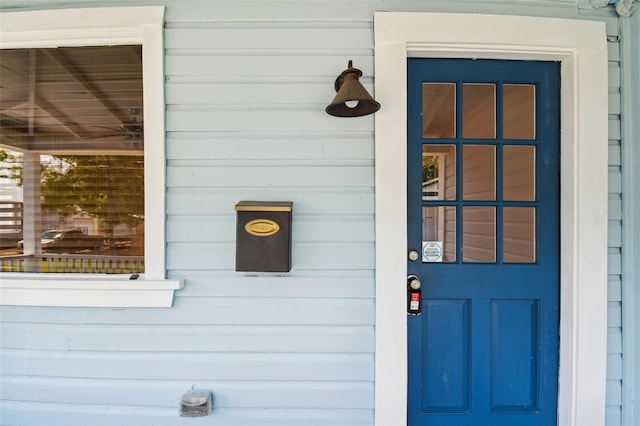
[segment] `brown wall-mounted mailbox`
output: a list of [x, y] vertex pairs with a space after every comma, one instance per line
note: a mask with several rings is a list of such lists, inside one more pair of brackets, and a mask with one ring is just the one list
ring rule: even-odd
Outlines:
[[237, 213], [236, 240], [236, 271], [261, 272], [289, 272], [291, 268], [291, 242], [292, 202], [285, 202], [241, 201], [234, 206]]

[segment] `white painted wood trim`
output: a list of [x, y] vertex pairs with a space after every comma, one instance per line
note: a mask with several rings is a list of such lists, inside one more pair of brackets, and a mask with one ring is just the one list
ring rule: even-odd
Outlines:
[[407, 343], [405, 290], [407, 245], [406, 238], [406, 57], [437, 57], [550, 60], [561, 62], [561, 278], [560, 358], [558, 412], [558, 425], [603, 425], [605, 408], [607, 316], [607, 103], [607, 55], [605, 25], [599, 22], [528, 17], [458, 14], [377, 12], [374, 17], [375, 47], [375, 97], [383, 106], [375, 116], [376, 194], [376, 345], [375, 426], [406, 425], [407, 379]]
[[[145, 143], [145, 274], [149, 280], [160, 281], [165, 279], [166, 240], [165, 235], [165, 134], [164, 53], [163, 29], [165, 8], [159, 6], [72, 9], [0, 13], [0, 48], [23, 48], [96, 45], [143, 44], [143, 64]], [[81, 299], [80, 292], [73, 292], [65, 306], [77, 306]], [[131, 293], [122, 293], [122, 306], [131, 306]], [[41, 278], [47, 288], [59, 289], [56, 283], [50, 284], [52, 279], [48, 276]], [[4, 291], [9, 282], [3, 273], [0, 288]], [[49, 299], [40, 295], [36, 298], [50, 307]], [[19, 293], [25, 297], [36, 294], [32, 291]], [[34, 300], [25, 300], [23, 304], [35, 304]], [[169, 281], [168, 286], [173, 287], [176, 281]], [[87, 282], [92, 281], [91, 276], [85, 276]], [[10, 294], [18, 294], [14, 288]]]
[[114, 277], [106, 275], [99, 276], [87, 275], [80, 277], [76, 277], [68, 275], [60, 277], [56, 276], [48, 279], [44, 279], [36, 274], [19, 274], [27, 277], [17, 276], [10, 278], [3, 276], [0, 288], [0, 305], [28, 306], [71, 307], [172, 307], [174, 291], [182, 288], [185, 283], [181, 280], [147, 280], [142, 276], [136, 280], [130, 280], [128, 275]]

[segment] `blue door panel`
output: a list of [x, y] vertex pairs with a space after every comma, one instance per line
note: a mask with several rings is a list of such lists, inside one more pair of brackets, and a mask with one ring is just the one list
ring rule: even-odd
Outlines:
[[492, 413], [515, 412], [532, 412], [538, 409], [537, 401], [539, 388], [538, 375], [538, 338], [539, 332], [538, 301], [534, 299], [521, 299], [519, 300], [492, 300], [491, 347], [491, 409]]
[[461, 299], [429, 299], [424, 307], [423, 347], [427, 348], [423, 353], [423, 377], [422, 381], [424, 385], [422, 405], [422, 410], [426, 412], [456, 412], [465, 413], [470, 411], [469, 402], [469, 395], [470, 305], [469, 300]]
[[[540, 62], [410, 58], [408, 62], [408, 159], [408, 249], [422, 249], [423, 207], [437, 206], [455, 209], [456, 240], [449, 246], [458, 251], [453, 263], [408, 261], [408, 273], [417, 275], [422, 283], [422, 314], [408, 317], [408, 426], [552, 426], [556, 424], [558, 356], [559, 290], [559, 69], [558, 63]], [[456, 138], [428, 140], [422, 137], [422, 82], [443, 82], [457, 84], [455, 114], [458, 119], [462, 114], [462, 83], [496, 84], [496, 122], [497, 132], [495, 140], [466, 140], [458, 136], [463, 134], [461, 120], [456, 121]], [[518, 141], [502, 140], [501, 84], [526, 84], [535, 86], [536, 110], [536, 140]], [[494, 144], [496, 153], [496, 200], [469, 202], [462, 199], [462, 147], [468, 144]], [[456, 198], [444, 200], [422, 199], [422, 149], [430, 144], [456, 146]], [[496, 261], [488, 263], [467, 263], [462, 255], [464, 207], [493, 207], [496, 212]], [[514, 202], [502, 199], [502, 151], [504, 146], [535, 146], [535, 200], [528, 202]], [[522, 206], [535, 210], [535, 261], [531, 263], [503, 263], [502, 208]], [[474, 234], [491, 235], [486, 225], [475, 223]]]

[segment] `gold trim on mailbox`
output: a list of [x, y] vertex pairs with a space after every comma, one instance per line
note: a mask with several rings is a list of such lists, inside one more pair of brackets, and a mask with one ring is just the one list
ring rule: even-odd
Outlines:
[[275, 211], [288, 212], [292, 211], [292, 206], [286, 206], [268, 205], [270, 206], [262, 205], [236, 205], [235, 208], [236, 211]]
[[267, 219], [256, 219], [249, 222], [245, 225], [245, 230], [250, 234], [254, 236], [265, 237], [273, 235], [279, 232], [280, 226], [275, 222], [271, 220]]

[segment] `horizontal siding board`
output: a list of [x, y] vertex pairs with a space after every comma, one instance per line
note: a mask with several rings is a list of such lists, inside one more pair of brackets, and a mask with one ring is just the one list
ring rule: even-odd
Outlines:
[[608, 164], [611, 166], [620, 166], [621, 164], [621, 148], [619, 144], [615, 143], [613, 144], [609, 144], [608, 149]]
[[276, 137], [265, 138], [257, 137], [249, 139], [231, 139], [223, 136], [209, 135], [205, 137], [190, 137], [184, 133], [177, 137], [170, 133], [167, 144], [167, 160], [260, 160], [264, 162], [271, 160], [323, 159], [323, 142], [319, 140], [294, 139], [286, 137]]
[[610, 275], [608, 278], [608, 301], [611, 302], [616, 302], [614, 301], [620, 302], [622, 299], [622, 288], [621, 277], [618, 275]]
[[[374, 243], [306, 243], [292, 244], [292, 271], [319, 270], [369, 270], [374, 268]], [[235, 244], [231, 243], [174, 243], [168, 245], [167, 252], [168, 258], [167, 269], [210, 270], [235, 270]]]
[[[319, 82], [309, 83], [302, 81], [288, 81], [276, 80], [265, 82], [246, 80], [237, 82], [231, 81], [224, 81], [216, 83], [200, 82], [174, 82], [174, 78], [169, 78], [166, 87], [166, 105], [235, 105], [304, 105], [308, 104], [317, 105], [320, 100], [325, 99], [327, 104], [331, 102], [335, 94], [333, 84], [330, 78], [324, 78]], [[335, 69], [336, 76], [340, 73], [341, 69]]]
[[608, 319], [607, 323], [608, 327], [622, 327], [621, 320], [621, 303], [617, 302], [608, 302], [608, 307], [607, 311], [608, 315]]
[[624, 215], [623, 216], [622, 199], [622, 195], [619, 193], [609, 193], [608, 198], [608, 216], [610, 220], [617, 219], [622, 219]]
[[225, 325], [199, 326], [195, 325], [175, 326], [153, 326], [147, 325], [133, 326], [89, 325], [73, 327], [66, 325], [38, 325], [36, 333], [32, 324], [8, 323], [2, 324], [3, 348], [11, 349], [89, 351], [144, 352], [177, 352], [177, 362], [182, 352], [250, 353], [360, 353], [373, 352], [373, 326], [305, 326], [299, 325], [277, 326], [243, 326]]
[[306, 214], [315, 214], [366, 215], [374, 213], [374, 194], [373, 187], [367, 188], [314, 188], [310, 189], [285, 186], [281, 188], [268, 187], [255, 188], [251, 187], [243, 188], [207, 188], [203, 187], [193, 188], [185, 188], [167, 187], [167, 214], [175, 215], [228, 214], [233, 211], [236, 203], [243, 200], [260, 201], [293, 201], [293, 215]]
[[620, 380], [607, 380], [606, 387], [606, 406], [620, 406], [622, 402], [622, 388]]
[[239, 132], [245, 135], [252, 132], [306, 132], [310, 133], [321, 132], [360, 132], [371, 131], [373, 127], [373, 116], [360, 117], [354, 120], [339, 120], [326, 114], [324, 109], [331, 100], [318, 99], [316, 105], [310, 105], [304, 109], [300, 108], [283, 108], [277, 111], [275, 107], [264, 106], [260, 108], [256, 106], [234, 110], [230, 108], [218, 109], [212, 108], [208, 109], [172, 110], [167, 111], [167, 130], [185, 132]]
[[372, 273], [350, 276], [341, 271], [332, 276], [322, 271], [319, 276], [298, 276], [289, 274], [285, 276], [257, 275], [248, 279], [243, 275], [237, 274], [229, 275], [227, 271], [216, 275], [210, 272], [184, 271], [171, 271], [184, 279], [186, 283], [184, 288], [175, 297], [244, 297], [248, 294], [256, 298], [360, 298], [369, 299], [374, 297], [374, 282]]
[[620, 54], [620, 43], [616, 41], [611, 41], [610, 39], [607, 43], [607, 45], [608, 61], [615, 62], [620, 62], [621, 59]]
[[370, 28], [363, 26], [359, 28], [339, 28], [326, 26], [315, 28], [311, 26], [296, 28], [257, 28], [253, 26], [247, 25], [234, 27], [218, 28], [184, 28], [174, 29], [170, 27], [165, 31], [165, 48], [181, 50], [186, 49], [219, 49], [236, 52], [243, 49], [253, 50], [258, 49], [264, 50], [283, 49], [306, 49], [311, 50], [344, 49], [346, 39], [350, 49], [373, 49], [373, 38]]
[[622, 354], [607, 354], [607, 378], [610, 380], [622, 380], [623, 377], [622, 372]]
[[614, 62], [610, 61], [608, 64], [608, 86], [611, 90], [611, 88], [621, 88], [621, 71], [619, 62]]
[[302, 187], [312, 191], [314, 187], [368, 187], [372, 187], [373, 181], [373, 166], [347, 167], [326, 166], [306, 167], [293, 166], [287, 167], [254, 166], [250, 167], [230, 167], [225, 166], [213, 167], [180, 167], [169, 165], [167, 171], [168, 187], [186, 187], [190, 188], [207, 187], [248, 187], [255, 188], [280, 186], [285, 187]]
[[605, 406], [605, 425], [609, 426], [620, 425], [622, 424], [621, 407], [618, 405], [614, 405], [610, 406]]
[[3, 307], [3, 321], [35, 324], [52, 322], [55, 318], [56, 324], [91, 324], [134, 325], [138, 324], [159, 325], [313, 325], [340, 326], [369, 326], [374, 324], [374, 299], [338, 298], [268, 298], [254, 299], [245, 296], [236, 298], [176, 297], [173, 308], [150, 312], [144, 309], [127, 309], [117, 310], [93, 308], [63, 309], [7, 306]]
[[621, 168], [617, 166], [609, 166], [608, 171], [608, 186], [610, 194], [618, 194], [622, 193], [622, 181]]
[[[231, 0], [223, 0], [210, 3], [201, 1], [189, 2], [179, 7], [167, 7], [167, 20], [175, 24], [184, 23], [218, 23], [222, 24], [231, 23], [250, 23], [293, 22], [299, 25], [300, 22], [315, 22], [329, 21], [342, 23], [363, 22], [371, 22], [371, 11], [375, 9], [376, 5], [380, 5], [379, 1], [369, 1], [357, 2], [349, 1], [305, 2], [301, 3], [291, 1], [279, 2], [276, 7], [264, 7], [265, 3], [258, 0], [238, 2]], [[206, 3], [206, 7], [202, 6]]]
[[[375, 224], [373, 215], [363, 216], [336, 217], [311, 215], [294, 215], [291, 231], [293, 242], [373, 242], [374, 228]], [[236, 215], [201, 215], [199, 216], [170, 216], [167, 223], [167, 243], [191, 243], [215, 241], [226, 242], [236, 242]]]
[[609, 90], [608, 101], [608, 114], [621, 115], [621, 96], [618, 88]]
[[300, 187], [312, 191], [314, 187], [372, 187], [373, 181], [373, 166], [345, 167], [330, 166], [304, 167], [297, 166], [283, 167], [255, 166], [249, 168], [220, 166], [216, 167], [180, 167], [169, 165], [167, 169], [168, 187], [187, 187], [191, 188], [204, 187], [249, 187], [253, 188], [279, 186], [284, 187]]
[[32, 420], [31, 424], [51, 426], [69, 426], [73, 425], [84, 426], [109, 426], [130, 424], [137, 425], [172, 426], [193, 425], [201, 420], [207, 423], [213, 422], [226, 426], [299, 426], [303, 424], [312, 424], [316, 426], [370, 426], [373, 422], [373, 410], [341, 409], [282, 409], [260, 408], [250, 409], [246, 408], [213, 410], [209, 416], [199, 419], [188, 417], [180, 417], [176, 408], [139, 407], [131, 406], [81, 405], [83, 404], [69, 405], [9, 401], [0, 403], [4, 421], [10, 424], [25, 424], [21, 419], [28, 418]]
[[17, 350], [4, 349], [3, 367], [15, 375], [69, 377], [104, 379], [167, 380], [253, 380], [276, 381], [282, 380], [311, 381], [321, 380], [332, 381], [363, 381], [370, 380], [373, 369], [373, 354], [272, 354], [244, 353], [223, 354], [219, 353], [185, 353], [181, 354], [149, 352], [141, 353], [103, 352], [85, 352]]
[[[522, 2], [515, 2], [511, 0], [487, 0], [480, 2], [476, 0], [452, 1], [443, 2], [436, 0], [388, 0], [342, 1], [336, 0], [299, 2], [291, 0], [287, 2], [278, 2], [278, 7], [265, 8], [260, 1], [243, 1], [240, 6], [230, 0], [225, 1], [216, 1], [213, 6], [205, 8], [199, 7], [202, 3], [190, 2], [183, 7], [167, 9], [168, 20], [176, 25], [185, 24], [241, 22], [246, 23], [269, 23], [273, 22], [284, 23], [293, 22], [298, 25], [325, 23], [336, 26], [358, 23], [370, 24], [372, 12], [376, 10], [443, 12], [495, 13], [521, 15], [575, 17], [577, 10], [575, 0], [541, 0]], [[605, 15], [601, 11], [598, 15]]]
[[608, 123], [608, 136], [610, 140], [621, 140], [621, 123], [619, 118], [617, 117], [612, 118], [612, 116], [610, 116]]
[[609, 328], [607, 338], [607, 354], [622, 354], [622, 337], [621, 328], [617, 327], [612, 327], [614, 328]]
[[[4, 376], [1, 381], [4, 396], [8, 399], [16, 401], [29, 400], [40, 403], [85, 404], [119, 406], [176, 407], [179, 397], [193, 386], [193, 382], [186, 381], [86, 379], [71, 378], [61, 382], [60, 378]], [[275, 409], [289, 408], [300, 409], [318, 408], [345, 409], [373, 409], [373, 382], [320, 381], [316, 382], [292, 382], [282, 381], [268, 382], [246, 381], [197, 381], [196, 388], [213, 390], [214, 400], [214, 409], [269, 407]]]
[[607, 234], [608, 242], [608, 247], [622, 247], [622, 220], [611, 220], [611, 218], [608, 222], [608, 236]]
[[323, 142], [324, 159], [374, 159], [374, 147], [373, 138], [369, 138], [365, 139], [361, 138], [354, 138], [348, 139], [339, 137], [337, 138], [334, 137]]
[[619, 248], [608, 248], [608, 257], [607, 261], [608, 267], [608, 273], [615, 275], [622, 275], [622, 260], [621, 253]]
[[165, 74], [169, 77], [175, 76], [210, 77], [220, 76], [225, 77], [231, 76], [236, 77], [272, 76], [281, 79], [288, 77], [326, 77], [329, 84], [346, 68], [349, 59], [353, 60], [353, 64], [367, 76], [372, 75], [373, 67], [373, 57], [372, 52], [365, 55], [351, 55], [346, 59], [337, 55], [285, 55], [281, 54], [265, 55], [230, 55], [190, 54], [166, 55]]
[[240, 137], [236, 134], [213, 135], [205, 133], [194, 135], [183, 132], [173, 132], [168, 135], [167, 150], [167, 160], [259, 160], [264, 163], [270, 160], [373, 160], [373, 137], [366, 133], [348, 138], [333, 137], [325, 135], [314, 136], [307, 134], [292, 135], [284, 134], [256, 135], [250, 138], [246, 137]]

